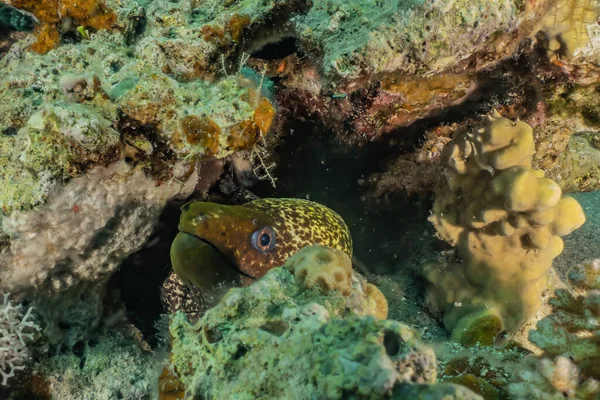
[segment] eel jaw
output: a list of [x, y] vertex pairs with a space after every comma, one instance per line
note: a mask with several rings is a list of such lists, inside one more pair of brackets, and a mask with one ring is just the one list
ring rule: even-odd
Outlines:
[[239, 283], [243, 275], [228, 263], [224, 256], [212, 245], [206, 241], [191, 234], [180, 231], [173, 242], [170, 251], [171, 264], [174, 271], [184, 284], [199, 289], [201, 293], [206, 293], [212, 290], [220, 284], [227, 283]]

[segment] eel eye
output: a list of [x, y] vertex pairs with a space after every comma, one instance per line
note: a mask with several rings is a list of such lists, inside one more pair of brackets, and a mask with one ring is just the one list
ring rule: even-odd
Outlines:
[[274, 230], [270, 226], [266, 226], [252, 233], [250, 240], [253, 247], [257, 250], [262, 253], [266, 253], [272, 250], [276, 243], [276, 238]]

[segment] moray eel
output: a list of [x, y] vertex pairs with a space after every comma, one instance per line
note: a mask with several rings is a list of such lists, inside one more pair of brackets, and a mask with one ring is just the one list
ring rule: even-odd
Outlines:
[[171, 260], [174, 273], [164, 284], [163, 297], [170, 311], [181, 309], [192, 313], [208, 307], [198, 306], [198, 303], [212, 303], [204, 297], [224, 283], [248, 284], [264, 275], [271, 269], [282, 265], [292, 255], [307, 245], [318, 244], [342, 250], [352, 257], [352, 242], [348, 227], [337, 213], [321, 204], [301, 199], [258, 199], [239, 205], [223, 205], [207, 202], [194, 202], [183, 205], [178, 234], [171, 246]]

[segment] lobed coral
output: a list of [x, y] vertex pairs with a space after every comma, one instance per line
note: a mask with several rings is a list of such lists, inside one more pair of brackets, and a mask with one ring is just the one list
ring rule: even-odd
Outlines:
[[545, 177], [543, 171], [531, 169], [534, 147], [532, 127], [521, 121], [512, 122], [496, 113], [471, 129], [456, 132], [441, 156], [447, 183], [438, 192], [430, 219], [441, 238], [456, 247], [456, 256], [460, 261], [427, 263], [422, 272], [429, 284], [428, 297], [433, 305], [444, 311], [444, 323], [454, 339], [464, 344], [480, 342], [490, 344], [496, 334], [502, 332], [513, 333], [538, 310], [552, 260], [562, 252], [563, 243], [560, 237], [568, 234], [582, 225], [585, 220], [582, 208], [575, 199], [567, 196], [561, 198], [561, 191], [557, 184]]
[[34, 321], [31, 307], [23, 314], [23, 306], [20, 304], [15, 306], [9, 299], [9, 293], [3, 294], [3, 301], [0, 305], [0, 374], [2, 378], [0, 385], [5, 386], [8, 384], [8, 379], [15, 376], [16, 371], [23, 370], [30, 357], [29, 342], [33, 340], [34, 336], [33, 332], [42, 330]]
[[600, 259], [585, 262], [574, 267], [568, 272], [568, 280], [573, 288], [557, 290], [555, 297], [551, 299], [552, 313], [537, 323], [537, 329], [530, 331], [529, 339], [544, 351], [540, 357], [530, 357], [522, 370], [514, 375], [514, 382], [509, 385], [508, 390], [516, 399], [560, 399], [565, 398], [588, 399], [597, 398], [600, 394], [600, 291]]
[[356, 288], [360, 287], [358, 293], [362, 293], [361, 300], [365, 305], [364, 309], [366, 314], [375, 316], [376, 318], [386, 320], [388, 312], [387, 300], [377, 287], [367, 282], [357, 274], [353, 273], [352, 262], [348, 254], [341, 250], [319, 245], [311, 245], [303, 248], [287, 260], [284, 265], [295, 277], [297, 285], [304, 288], [317, 288], [326, 293], [333, 291], [338, 291], [346, 297], [353, 293], [357, 293]]
[[304, 248], [286, 261], [285, 265], [295, 276], [297, 284], [302, 287], [309, 288], [317, 287], [326, 292], [337, 290], [341, 293], [346, 296], [350, 294], [352, 287], [352, 264], [350, 259], [346, 253], [338, 249], [332, 249], [318, 245], [312, 245]]

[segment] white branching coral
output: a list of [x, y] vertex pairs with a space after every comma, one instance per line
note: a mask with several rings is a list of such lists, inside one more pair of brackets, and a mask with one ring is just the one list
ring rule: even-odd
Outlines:
[[9, 378], [15, 376], [15, 371], [25, 369], [25, 362], [29, 359], [30, 354], [27, 342], [32, 341], [34, 336], [33, 331], [40, 331], [41, 329], [33, 320], [32, 309], [30, 306], [24, 314], [22, 304], [14, 306], [9, 299], [9, 294], [3, 294], [3, 302], [0, 306], [0, 374], [2, 377], [1, 385], [6, 386]]

